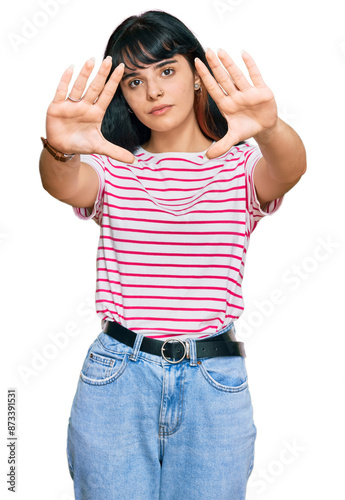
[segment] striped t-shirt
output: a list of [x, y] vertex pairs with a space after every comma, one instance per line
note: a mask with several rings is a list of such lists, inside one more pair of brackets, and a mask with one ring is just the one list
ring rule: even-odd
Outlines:
[[100, 318], [117, 322], [142, 335], [163, 340], [174, 336], [184, 340], [190, 337], [196, 339], [211, 336], [242, 315], [244, 306], [241, 286], [247, 249], [251, 233], [263, 216], [274, 213], [283, 199], [272, 201], [263, 212], [256, 197], [253, 179], [254, 166], [263, 155], [258, 147], [247, 142], [233, 147], [227, 153], [214, 159], [203, 161], [202, 153], [166, 153], [152, 154], [139, 147], [134, 154], [140, 163], [136, 166], [120, 162], [103, 155], [81, 155], [81, 161], [90, 164], [98, 173], [100, 184], [97, 200], [91, 214], [87, 209], [74, 208], [76, 215], [84, 219], [92, 218], [101, 226], [97, 257], [96, 310]]

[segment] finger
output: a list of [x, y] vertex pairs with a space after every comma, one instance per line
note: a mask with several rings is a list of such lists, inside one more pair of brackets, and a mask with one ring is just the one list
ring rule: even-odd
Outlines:
[[91, 83], [86, 92], [83, 98], [83, 101], [88, 103], [93, 104], [99, 96], [102, 91], [104, 87], [105, 82], [111, 68], [112, 64], [112, 60], [111, 56], [107, 56], [103, 61], [98, 72], [96, 76]]
[[121, 162], [133, 164], [136, 160], [136, 157], [129, 151], [124, 148], [115, 145], [110, 142], [105, 140], [102, 147], [97, 153], [102, 154]]
[[229, 95], [238, 90], [234, 83], [231, 79], [230, 75], [225, 70], [218, 59], [215, 54], [212, 50], [208, 49], [206, 53], [206, 56], [209, 64], [217, 81], [221, 86], [224, 90]]
[[114, 70], [105, 86], [104, 87], [97, 101], [97, 105], [102, 109], [104, 113], [109, 105], [115, 93], [122, 78], [124, 71], [124, 64], [120, 63]]
[[69, 94], [70, 97], [76, 100], [81, 98], [85, 89], [87, 82], [94, 67], [94, 62], [95, 64], [94, 58], [90, 58], [90, 59], [86, 61], [75, 82]]
[[236, 85], [241, 92], [252, 87], [245, 77], [242, 72], [234, 62], [230, 56], [222, 49], [217, 52], [218, 57], [221, 61]]
[[73, 75], [73, 66], [71, 66], [65, 70], [62, 76], [56, 91], [53, 101], [54, 102], [56, 103], [65, 101], [68, 91], [68, 87]]
[[221, 139], [214, 144], [209, 148], [204, 156], [205, 160], [210, 159], [212, 159], [220, 156], [224, 154], [230, 150], [232, 146], [233, 146], [239, 142], [238, 137], [235, 137], [230, 131]]
[[266, 84], [263, 79], [259, 70], [253, 58], [248, 53], [244, 51], [242, 54], [242, 57], [246, 65], [251, 79], [255, 87], [261, 87], [266, 86]]
[[205, 86], [207, 90], [218, 106], [220, 106], [222, 101], [226, 97], [223, 91], [219, 86], [217, 82], [213, 76], [212, 76], [207, 67], [199, 58], [195, 58], [195, 64], [197, 71]]

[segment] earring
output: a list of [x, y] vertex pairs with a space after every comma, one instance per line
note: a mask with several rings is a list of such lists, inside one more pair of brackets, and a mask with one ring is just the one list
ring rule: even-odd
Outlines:
[[128, 106], [128, 110], [130, 113], [134, 113], [133, 112]]
[[201, 88], [200, 84], [196, 83], [194, 86], [194, 89], [200, 93], [202, 92], [202, 86]]

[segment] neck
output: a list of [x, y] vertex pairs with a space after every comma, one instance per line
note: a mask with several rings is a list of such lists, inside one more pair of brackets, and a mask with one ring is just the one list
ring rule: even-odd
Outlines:
[[195, 117], [195, 119], [189, 124], [187, 119], [184, 124], [177, 129], [173, 129], [168, 131], [159, 131], [151, 130], [151, 136], [148, 142], [142, 145], [143, 148], [149, 152], [159, 154], [157, 153], [172, 152], [200, 152], [205, 150], [210, 147], [213, 141], [205, 136], [200, 129]]

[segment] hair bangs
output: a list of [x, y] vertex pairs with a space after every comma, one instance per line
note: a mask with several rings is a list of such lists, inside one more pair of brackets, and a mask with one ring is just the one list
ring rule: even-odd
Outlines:
[[148, 29], [139, 25], [132, 29], [127, 35], [119, 40], [119, 44], [116, 48], [118, 58], [117, 65], [121, 62], [130, 63], [135, 67], [144, 68], [144, 65], [149, 65], [169, 58], [179, 53], [186, 53], [185, 47], [177, 43], [170, 33], [164, 33], [158, 29]]

